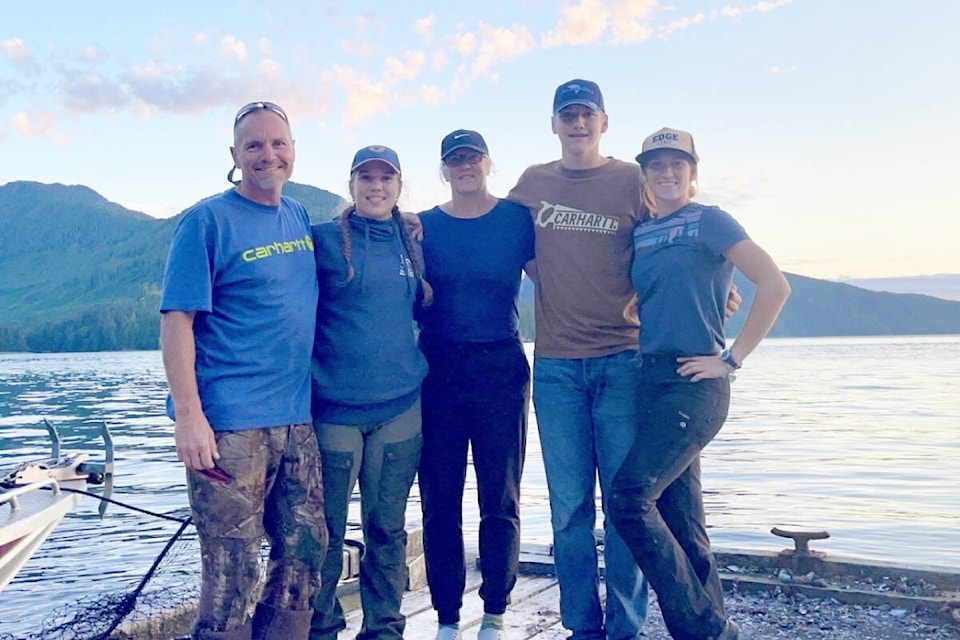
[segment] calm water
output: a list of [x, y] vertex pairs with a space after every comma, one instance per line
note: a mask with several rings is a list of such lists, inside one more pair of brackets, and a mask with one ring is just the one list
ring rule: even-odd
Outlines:
[[[775, 550], [785, 545], [768, 533], [772, 525], [801, 525], [827, 529], [833, 537], [814, 546], [829, 553], [871, 560], [904, 562], [960, 568], [960, 336], [768, 340], [753, 354], [735, 382], [730, 418], [716, 440], [705, 450], [703, 464], [708, 517], [715, 546]], [[117, 453], [114, 497], [142, 508], [182, 516], [188, 515], [182, 468], [175, 460], [171, 423], [162, 413], [166, 387], [158, 351], [90, 354], [0, 354], [0, 450], [3, 467], [46, 454], [46, 432], [37, 426], [45, 416], [60, 427], [66, 451], [96, 451], [97, 421], [106, 420], [114, 431]], [[68, 516], [16, 580], [0, 596], [0, 634], [31, 628], [56, 604], [137, 583], [177, 525], [112, 506], [100, 521], [94, 499], [86, 499]], [[525, 540], [547, 541], [550, 536], [546, 490], [534, 421], [524, 478], [522, 515]], [[475, 497], [468, 493], [466, 530], [476, 532]], [[418, 520], [419, 508], [414, 495], [407, 519]]]

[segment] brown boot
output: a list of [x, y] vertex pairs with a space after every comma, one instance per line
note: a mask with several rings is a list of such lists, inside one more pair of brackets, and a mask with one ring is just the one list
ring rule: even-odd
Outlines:
[[248, 620], [243, 626], [237, 629], [229, 631], [215, 631], [208, 629], [203, 629], [195, 630], [193, 636], [197, 640], [251, 640], [253, 627], [252, 622]]
[[266, 604], [258, 604], [253, 619], [253, 640], [307, 640], [310, 628], [313, 610], [292, 610], [276, 609]]

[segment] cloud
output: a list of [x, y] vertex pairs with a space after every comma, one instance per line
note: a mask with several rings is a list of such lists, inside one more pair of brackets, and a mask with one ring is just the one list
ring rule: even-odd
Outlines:
[[259, 52], [263, 55], [272, 55], [272, 44], [270, 40], [266, 37], [262, 37], [257, 40], [257, 48]]
[[414, 89], [404, 89], [396, 96], [396, 103], [401, 107], [411, 107], [420, 103], [420, 94]]
[[210, 37], [208, 33], [198, 32], [190, 36], [195, 44], [203, 44], [209, 41]]
[[472, 33], [466, 33], [464, 34], [458, 33], [448, 38], [452, 48], [465, 57], [471, 55], [475, 50], [477, 46], [477, 36]]
[[150, 51], [153, 53], [158, 55], [163, 53], [168, 47], [167, 43], [159, 36], [156, 36], [150, 39]]
[[38, 113], [32, 117], [25, 112], [20, 112], [15, 115], [11, 121], [13, 128], [23, 136], [33, 138], [45, 138], [53, 140], [57, 144], [61, 145], [66, 143], [67, 138], [61, 134], [57, 132], [57, 122], [56, 118], [48, 114]]
[[781, 0], [767, 1], [761, 0], [761, 1], [747, 7], [733, 6], [724, 6], [718, 13], [719, 16], [730, 18], [739, 18], [745, 13], [749, 12], [764, 13], [792, 4], [793, 0]]
[[272, 80], [276, 80], [279, 74], [280, 67], [273, 59], [267, 59], [260, 62], [257, 68], [263, 76]]
[[384, 82], [373, 82], [355, 69], [334, 65], [334, 82], [345, 88], [346, 94], [342, 114], [343, 120], [348, 124], [359, 124], [379, 113], [389, 113], [391, 98], [389, 88]]
[[608, 28], [611, 18], [611, 11], [602, 0], [581, 0], [577, 5], [565, 5], [560, 8], [561, 17], [554, 30], [542, 36], [541, 43], [544, 48], [566, 45], [580, 45], [595, 42], [601, 38]]
[[392, 57], [387, 58], [384, 63], [384, 80], [392, 84], [398, 81], [410, 80], [418, 76], [422, 69], [426, 61], [426, 56], [423, 52], [415, 51], [406, 51], [404, 54], [404, 60], [402, 61]]
[[763, 13], [791, 4], [793, 0], [777, 0], [772, 2], [762, 1], [748, 8], [747, 10]]
[[100, 63], [106, 61], [109, 57], [106, 51], [94, 46], [87, 46], [77, 54], [77, 58], [82, 61], [92, 63]]
[[93, 112], [106, 111], [115, 112], [130, 106], [132, 101], [128, 91], [120, 84], [100, 74], [90, 73], [75, 76], [63, 81], [60, 87], [60, 92], [65, 108], [75, 112]]
[[441, 50], [438, 50], [431, 53], [431, 66], [434, 71], [441, 71], [447, 67], [448, 59], [446, 52]]
[[488, 75], [495, 64], [517, 57], [536, 48], [536, 43], [528, 28], [524, 25], [514, 25], [509, 29], [502, 28], [480, 23], [480, 43], [478, 53], [471, 66], [471, 70], [475, 76]]
[[664, 27], [660, 28], [661, 37], [665, 38], [668, 35], [680, 30], [688, 28], [692, 26], [701, 24], [705, 22], [707, 18], [706, 14], [702, 12], [698, 12], [692, 16], [688, 16], [672, 21]]
[[224, 56], [233, 56], [242, 63], [247, 61], [248, 57], [247, 45], [230, 34], [221, 38], [220, 49], [220, 53]]
[[362, 56], [373, 56], [377, 51], [377, 47], [374, 43], [358, 40], [352, 41], [342, 40], [339, 42], [342, 52], [349, 54], [354, 54]]
[[436, 107], [440, 104], [443, 94], [440, 88], [435, 85], [422, 85], [420, 91], [422, 100], [425, 104]]
[[545, 48], [582, 45], [601, 42], [609, 32], [612, 44], [633, 44], [649, 40], [656, 33], [649, 23], [654, 12], [659, 6], [659, 0], [616, 0], [612, 2], [601, 0], [580, 0], [579, 4], [562, 6], [560, 10], [561, 16], [554, 29], [541, 36], [541, 45]]
[[433, 13], [428, 16], [414, 21], [413, 30], [425, 39], [430, 40], [432, 36], [433, 29], [436, 21], [436, 17]]
[[658, 8], [659, 0], [623, 0], [615, 5], [612, 13], [611, 28], [612, 40], [614, 44], [633, 44], [645, 41], [651, 38], [655, 32], [649, 23], [654, 11]]
[[640, 23], [630, 20], [626, 20], [617, 18], [611, 25], [611, 30], [614, 44], [622, 44], [626, 45], [639, 43], [650, 39], [655, 34], [655, 30], [647, 24]]
[[123, 75], [120, 80], [132, 99], [137, 102], [139, 108], [155, 109], [166, 112], [179, 113], [190, 113], [217, 106], [239, 104], [247, 98], [251, 89], [255, 87], [258, 94], [268, 88], [269, 82], [264, 82], [260, 76], [229, 76], [220, 66], [208, 65], [186, 69], [178, 66], [150, 64]]
[[0, 50], [12, 63], [20, 65], [26, 65], [32, 63], [32, 56], [29, 50], [23, 40], [18, 38], [11, 39], [0, 41]]

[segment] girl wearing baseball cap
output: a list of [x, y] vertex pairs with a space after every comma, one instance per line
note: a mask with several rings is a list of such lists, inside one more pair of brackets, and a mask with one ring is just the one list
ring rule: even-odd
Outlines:
[[359, 479], [361, 497], [361, 520], [365, 549], [360, 568], [360, 594], [364, 620], [360, 637], [401, 637], [406, 621], [399, 608], [406, 583], [405, 548], [405, 514], [407, 499], [417, 470], [421, 447], [420, 390], [428, 366], [414, 339], [414, 314], [431, 302], [432, 292], [423, 277], [422, 254], [419, 246], [405, 231], [396, 205], [402, 188], [399, 157], [391, 148], [375, 145], [358, 150], [350, 166], [350, 192], [354, 202], [335, 220], [313, 225], [313, 238], [320, 291], [313, 356], [313, 421], [321, 451], [324, 500], [329, 546], [321, 572], [321, 590], [315, 602], [310, 639], [334, 640], [346, 624], [335, 590], [342, 570], [342, 554], [350, 496]]
[[430, 365], [423, 387], [423, 446], [419, 482], [424, 519], [424, 547], [428, 581], [439, 624], [437, 640], [457, 640], [465, 580], [462, 508], [469, 444], [477, 480], [480, 516], [481, 589], [484, 611], [478, 640], [503, 640], [503, 615], [518, 572], [519, 542], [519, 486], [525, 448], [530, 385], [529, 368], [518, 330], [518, 298], [523, 266], [535, 256], [532, 220], [527, 208], [491, 195], [485, 183], [491, 167], [487, 144], [478, 132], [460, 128], [444, 137], [440, 145], [441, 171], [451, 190], [451, 200], [421, 214], [425, 264], [435, 291], [435, 304], [421, 314], [420, 345]]
[[[725, 616], [721, 584], [707, 535], [700, 480], [700, 453], [722, 427], [729, 407], [731, 376], [772, 327], [791, 290], [785, 278], [770, 256], [752, 241], [740, 225], [724, 210], [692, 202], [699, 158], [690, 133], [665, 127], [647, 137], [638, 157], [652, 214], [634, 229], [634, 260], [630, 277], [637, 291], [640, 328], [642, 418], [635, 443], [614, 479], [610, 516], [656, 593], [667, 627], [674, 638], [737, 639], [739, 627]], [[727, 349], [723, 330], [724, 310], [735, 267], [756, 285], [756, 293], [745, 322], [735, 342]]]

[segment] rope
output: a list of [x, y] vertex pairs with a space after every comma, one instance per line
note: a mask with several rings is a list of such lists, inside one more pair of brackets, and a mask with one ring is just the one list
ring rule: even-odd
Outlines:
[[[155, 512], [113, 499], [102, 496], [94, 493], [79, 489], [60, 486], [61, 491], [75, 493], [95, 498], [99, 500], [141, 513], [162, 519], [182, 523], [187, 523], [191, 521], [190, 517], [184, 518]], [[52, 488], [44, 487], [47, 490], [53, 490]]]
[[191, 524], [193, 518], [188, 518], [182, 522], [178, 530], [168, 541], [138, 585], [133, 591], [125, 596], [123, 602], [118, 606], [116, 616], [113, 622], [107, 630], [96, 639], [98, 640], [107, 640], [111, 634], [122, 621], [133, 609], [137, 599], [147, 584], [153, 576], [160, 563], [183, 533], [186, 528]]

